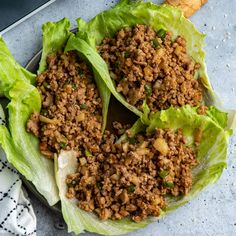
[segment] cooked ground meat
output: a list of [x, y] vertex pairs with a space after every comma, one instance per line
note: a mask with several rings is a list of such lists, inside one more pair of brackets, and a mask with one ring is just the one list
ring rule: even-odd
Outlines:
[[104, 142], [100, 147], [100, 152], [88, 156], [82, 155], [78, 156], [78, 168], [77, 172], [67, 176], [66, 182], [68, 186], [67, 198], [72, 198], [76, 197], [78, 200], [78, 207], [89, 212], [94, 212], [103, 220], [111, 219], [118, 220], [128, 216], [132, 218], [136, 223], [150, 216], [159, 216], [162, 210], [166, 205], [164, 196], [168, 194], [175, 196], [187, 194], [191, 188], [192, 182], [191, 170], [197, 163], [195, 153], [192, 148], [187, 146], [182, 131], [178, 130], [177, 132], [167, 129], [157, 129], [154, 134], [148, 136], [141, 134], [134, 138], [128, 138], [129, 142], [124, 142], [120, 144], [115, 144], [116, 139], [114, 135], [108, 132], [105, 133]]
[[116, 87], [117, 91], [124, 95], [124, 96], [129, 103], [141, 109], [144, 100], [146, 97], [147, 103], [152, 111], [169, 108], [171, 106], [182, 106], [188, 104], [195, 106], [200, 105], [202, 101], [202, 90], [199, 82], [194, 77], [197, 70], [201, 66], [197, 63], [195, 63], [187, 53], [186, 44], [186, 40], [179, 35], [173, 42], [171, 33], [160, 30], [156, 33], [150, 26], [140, 25], [136, 25], [135, 27], [122, 29], [116, 34], [114, 38], [105, 38], [102, 43], [98, 48], [99, 52], [108, 65], [111, 77], [116, 83]]
[[40, 149], [41, 153], [49, 158], [53, 158], [53, 154], [59, 152], [61, 149], [82, 151], [87, 150], [94, 152], [99, 149], [99, 143], [102, 137], [101, 129], [102, 123], [102, 102], [97, 88], [93, 80], [93, 75], [86, 64], [78, 58], [75, 52], [71, 52], [69, 53], [60, 53], [49, 55], [47, 59], [48, 65], [48, 69], [37, 77], [37, 87], [41, 95], [42, 101], [42, 108], [40, 114], [36, 113], [32, 114], [27, 124], [27, 129], [39, 138], [40, 144]]
[[[40, 113], [33, 113], [27, 123], [27, 130], [39, 138], [40, 153], [51, 159], [55, 153], [59, 153], [61, 149], [77, 151], [78, 167], [77, 172], [68, 175], [66, 181], [68, 187], [67, 198], [78, 198], [78, 207], [86, 211], [96, 213], [100, 219], [105, 220], [109, 219], [118, 220], [128, 216], [138, 222], [150, 216], [159, 216], [162, 209], [166, 207], [165, 195], [170, 194], [174, 196], [185, 195], [190, 191], [192, 184], [191, 170], [197, 163], [194, 150], [187, 146], [181, 130], [158, 129], [151, 135], [140, 134], [135, 137], [130, 137], [129, 131], [125, 131], [130, 125], [124, 126], [117, 122], [113, 123], [114, 131], [105, 131], [103, 138], [101, 129], [102, 123], [102, 103], [91, 72], [85, 63], [79, 59], [75, 52], [53, 54], [48, 56], [48, 69], [37, 77], [37, 87], [41, 95], [42, 107]], [[196, 130], [194, 138], [195, 144], [199, 145], [202, 135], [201, 130]], [[117, 138], [126, 132], [128, 141], [117, 144]]]

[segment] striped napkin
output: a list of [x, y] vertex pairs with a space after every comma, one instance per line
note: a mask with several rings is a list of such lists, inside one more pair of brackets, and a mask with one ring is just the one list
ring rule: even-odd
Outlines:
[[[16, 235], [21, 236], [32, 235], [36, 235], [36, 218], [32, 207], [29, 201], [26, 197], [26, 193], [22, 187], [22, 183], [16, 170], [8, 163], [4, 152], [0, 146], [0, 236]], [[5, 120], [3, 110], [0, 104], [0, 125], [5, 125]]]

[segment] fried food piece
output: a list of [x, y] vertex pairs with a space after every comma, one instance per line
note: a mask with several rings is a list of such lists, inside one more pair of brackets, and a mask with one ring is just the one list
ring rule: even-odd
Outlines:
[[187, 18], [191, 16], [203, 6], [207, 1], [208, 0], [167, 0], [164, 2], [173, 6], [175, 6], [181, 9], [184, 13], [185, 17], [187, 17]]

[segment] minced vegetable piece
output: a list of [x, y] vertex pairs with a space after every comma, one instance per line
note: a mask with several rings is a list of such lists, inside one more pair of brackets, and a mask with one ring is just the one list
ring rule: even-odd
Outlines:
[[[78, 198], [78, 207], [86, 211], [96, 213], [101, 220], [105, 220], [109, 219], [118, 220], [128, 216], [132, 218], [133, 221], [138, 222], [150, 216], [159, 216], [162, 208], [166, 208], [165, 195], [170, 194], [174, 196], [185, 195], [190, 191], [192, 184], [192, 178], [191, 171], [193, 167], [197, 165], [196, 155], [192, 148], [187, 146], [181, 130], [180, 129], [176, 132], [168, 129], [157, 129], [154, 134], [149, 136], [143, 135], [136, 135], [136, 143], [124, 142], [120, 144], [115, 144], [116, 137], [107, 130], [104, 137], [104, 141], [100, 146], [100, 151], [89, 156], [84, 155], [79, 158], [86, 158], [87, 161], [81, 164], [79, 161], [77, 172], [67, 176], [66, 182], [68, 186], [68, 191], [66, 195], [69, 198]], [[156, 148], [157, 143], [156, 140], [164, 140], [157, 145], [164, 145], [164, 150], [168, 144], [168, 150], [162, 153], [163, 147]]]
[[152, 112], [155, 111], [168, 108], [171, 106], [182, 106], [188, 104], [195, 106], [202, 104], [202, 91], [200, 83], [194, 78], [195, 74], [200, 67], [198, 63], [194, 62], [192, 58], [187, 54], [186, 41], [183, 37], [179, 36], [173, 41], [171, 33], [160, 28], [156, 33], [150, 26], [141, 25], [137, 25], [132, 28], [123, 28], [116, 34], [114, 38], [105, 38], [100, 46], [98, 46], [98, 51], [108, 65], [111, 76], [115, 82], [117, 91], [121, 93], [126, 99], [128, 103], [135, 106], [141, 110], [144, 98]]
[[93, 75], [86, 64], [78, 58], [75, 52], [68, 53], [59, 53], [49, 55], [47, 59], [48, 69], [37, 77], [36, 85], [41, 95], [42, 101], [42, 108], [40, 114], [34, 113], [31, 116], [27, 124], [27, 129], [39, 138], [40, 144], [40, 150], [43, 155], [49, 158], [53, 158], [53, 153], [59, 153], [60, 149], [73, 150], [84, 152], [95, 151], [99, 149], [98, 145], [101, 140], [102, 136], [101, 130], [102, 126], [102, 104], [97, 87], [93, 79]]

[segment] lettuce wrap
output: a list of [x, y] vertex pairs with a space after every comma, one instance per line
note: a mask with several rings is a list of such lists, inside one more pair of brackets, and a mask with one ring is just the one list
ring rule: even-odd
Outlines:
[[[227, 114], [212, 107], [208, 110], [206, 115], [199, 115], [196, 108], [187, 106], [177, 109], [173, 108], [152, 114], [148, 117], [149, 121], [149, 125], [144, 125], [140, 119], [136, 122], [130, 130], [133, 136], [140, 132], [152, 133], [157, 128], [170, 128], [174, 130], [182, 129], [188, 145], [193, 147], [196, 151], [199, 164], [193, 170], [193, 185], [191, 190], [186, 196], [172, 197], [166, 197], [167, 205], [166, 209], [161, 212], [160, 218], [186, 203], [198, 194], [204, 187], [217, 181], [226, 165], [227, 149], [228, 142], [231, 131], [227, 129]], [[67, 186], [65, 180], [67, 175], [76, 172], [77, 162], [76, 154], [73, 152], [63, 152], [55, 160], [55, 169], [57, 182], [59, 189], [59, 193], [61, 201], [63, 215], [68, 227], [69, 232], [82, 233], [84, 230], [106, 235], [117, 235], [126, 233], [143, 227], [158, 219], [151, 217], [138, 223], [134, 223], [131, 219], [128, 218], [121, 220], [114, 221], [110, 220], [104, 221], [99, 220], [95, 214], [86, 212], [78, 208], [76, 203], [77, 199], [67, 199], [65, 195], [67, 191]], [[195, 146], [194, 141], [194, 134], [196, 129], [200, 129], [202, 133], [202, 137], [199, 146]], [[119, 141], [126, 140], [124, 134]], [[212, 120], [212, 116], [217, 117]]]
[[[36, 75], [31, 73], [22, 67], [15, 61], [2, 38], [1, 37], [0, 42], [1, 53], [0, 51], [0, 93], [9, 99], [9, 103], [7, 107], [8, 111], [8, 117], [7, 126], [1, 125], [0, 128], [0, 143], [5, 151], [9, 162], [13, 164], [16, 169], [28, 180], [32, 182], [40, 194], [48, 201], [49, 205], [53, 205], [59, 200], [58, 191], [55, 180], [54, 173], [53, 162], [45, 158], [39, 151], [39, 143], [37, 138], [26, 131], [26, 124], [30, 116], [34, 112], [40, 112], [41, 108], [41, 97], [35, 85]], [[65, 18], [60, 21], [55, 23], [49, 22], [43, 25], [43, 43], [42, 56], [40, 62], [38, 73], [41, 73], [46, 70], [47, 66], [46, 58], [48, 54], [63, 51], [69, 38], [73, 35], [70, 31], [70, 23], [68, 19]], [[103, 103], [103, 129], [105, 129], [110, 96], [110, 92], [101, 79], [97, 83], [97, 84]], [[100, 72], [96, 72], [101, 76]]]
[[[205, 62], [204, 41], [205, 35], [201, 34], [189, 20], [184, 17], [182, 12], [178, 9], [168, 5], [156, 5], [150, 2], [126, 0], [121, 0], [120, 3], [113, 8], [99, 14], [90, 21], [86, 22], [80, 18], [78, 20], [77, 18], [78, 30], [77, 36], [84, 39], [92, 46], [100, 45], [102, 41], [105, 37], [112, 37], [121, 29], [125, 27], [131, 27], [137, 24], [143, 24], [151, 26], [156, 31], [163, 29], [172, 33], [174, 39], [179, 35], [183, 36], [187, 42], [187, 51], [189, 55], [193, 60], [201, 65], [197, 75], [200, 79], [204, 89], [204, 103], [209, 106], [219, 104], [219, 102], [214, 93], [208, 79]], [[114, 96], [128, 108], [136, 114], [140, 116], [140, 112], [135, 106], [130, 106], [122, 96], [117, 92], [111, 77], [107, 78], [108, 77], [101, 77], [107, 85]], [[109, 74], [107, 66], [104, 70]]]
[[[43, 45], [42, 54], [38, 71], [38, 74], [42, 73], [47, 67], [47, 56], [52, 53], [55, 53], [61, 51], [68, 51], [75, 50], [80, 57], [88, 63], [88, 65], [92, 65], [88, 59], [84, 54], [86, 54], [86, 46], [90, 48], [87, 43], [80, 40], [81, 44], [86, 45], [83, 47], [72, 46], [77, 44], [72, 41], [76, 40], [73, 33], [70, 30], [70, 23], [69, 19], [65, 18], [56, 23], [52, 22], [47, 22], [42, 26], [43, 32]], [[99, 69], [98, 71], [94, 69], [93, 65], [91, 68], [93, 70], [95, 81], [99, 91], [100, 96], [102, 100], [103, 123], [102, 128], [104, 132], [107, 120], [107, 115], [110, 98], [110, 91], [105, 84], [102, 79], [95, 79], [97, 78], [101, 78], [102, 74]], [[88, 56], [96, 57], [97, 52], [91, 49]], [[99, 66], [98, 61], [93, 64]]]
[[59, 200], [58, 191], [55, 181], [52, 162], [42, 156], [39, 151], [37, 138], [30, 134], [26, 130], [26, 123], [30, 114], [34, 111], [40, 111], [41, 103], [41, 99], [38, 90], [30, 83], [34, 83], [36, 76], [33, 74], [27, 71], [18, 64], [17, 64], [7, 48], [2, 38], [1, 37], [0, 45], [1, 49], [0, 58], [0, 85], [1, 83], [0, 93], [7, 97], [10, 101], [7, 106], [8, 112], [7, 128], [4, 124], [0, 125], [0, 143], [6, 153], [8, 161], [23, 175], [34, 184], [37, 189], [47, 200], [50, 205], [54, 205]]

